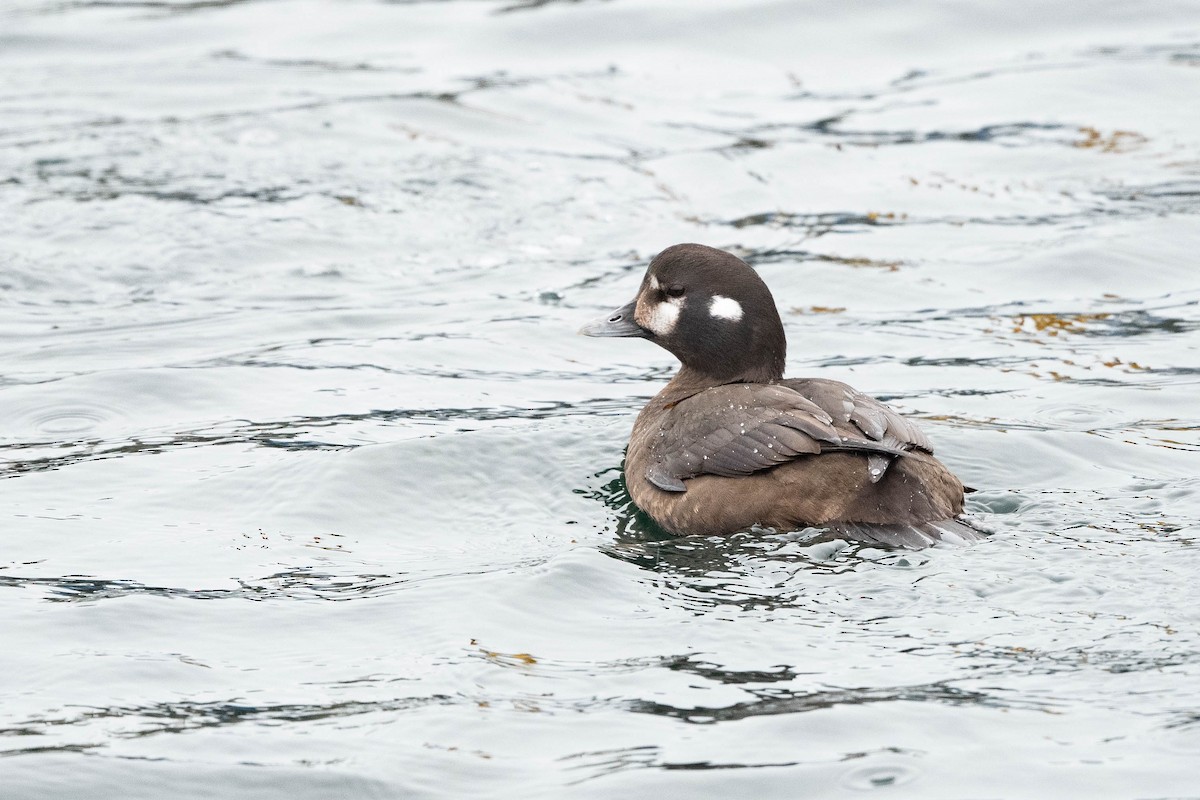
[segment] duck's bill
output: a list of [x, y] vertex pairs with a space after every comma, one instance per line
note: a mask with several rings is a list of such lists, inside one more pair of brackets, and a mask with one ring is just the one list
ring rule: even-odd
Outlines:
[[634, 321], [634, 313], [636, 305], [636, 299], [618, 309], [600, 318], [586, 324], [577, 331], [582, 335], [596, 337], [647, 337], [647, 332]]

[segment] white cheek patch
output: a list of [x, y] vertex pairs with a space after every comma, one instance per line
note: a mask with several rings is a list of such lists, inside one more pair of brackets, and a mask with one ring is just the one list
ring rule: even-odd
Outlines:
[[644, 308], [640, 305], [635, 315], [635, 321], [643, 327], [660, 337], [667, 336], [672, 333], [676, 325], [682, 309], [682, 302], [676, 299], [655, 303]]
[[709, 312], [711, 316], [716, 317], [730, 321], [738, 321], [742, 319], [743, 315], [743, 310], [741, 304], [737, 301], [731, 298], [718, 295], [714, 295], [710, 301], [709, 306]]

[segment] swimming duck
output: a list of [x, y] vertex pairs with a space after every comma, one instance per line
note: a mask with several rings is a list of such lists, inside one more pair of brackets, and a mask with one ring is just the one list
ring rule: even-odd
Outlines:
[[635, 504], [667, 531], [676, 535], [724, 535], [759, 525], [782, 530], [829, 526], [855, 540], [918, 548], [946, 539], [971, 542], [982, 534], [963, 519], [964, 485], [933, 455], [933, 445], [917, 425], [876, 400], [839, 381], [783, 377], [787, 338], [770, 289], [750, 266], [729, 252], [697, 244], [678, 244], [663, 251], [651, 261], [634, 300], [580, 329], [587, 336], [645, 338], [666, 349], [682, 362], [678, 372], [638, 415], [629, 441], [624, 468], [627, 488]]

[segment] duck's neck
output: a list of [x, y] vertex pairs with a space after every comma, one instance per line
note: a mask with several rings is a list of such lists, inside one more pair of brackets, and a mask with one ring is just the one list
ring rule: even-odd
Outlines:
[[680, 369], [654, 399], [664, 405], [672, 405], [710, 388], [733, 383], [777, 383], [782, 377], [782, 370], [764, 366], [731, 376], [715, 376], [695, 369], [683, 364]]

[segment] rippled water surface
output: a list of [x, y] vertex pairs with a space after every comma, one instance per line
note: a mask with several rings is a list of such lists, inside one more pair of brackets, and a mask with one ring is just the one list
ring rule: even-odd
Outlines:
[[[910, 797], [1200, 797], [1200, 3], [719, 2], [500, 0], [11, 0], [0, 7], [0, 792], [6, 798]], [[922, 420], [944, 460], [975, 488], [969, 509], [997, 533], [976, 546], [890, 552], [805, 533], [752, 532], [723, 539], [661, 539], [633, 512], [618, 476], [632, 416], [674, 369], [670, 357], [645, 342], [579, 339], [576, 327], [631, 297], [649, 256], [679, 240], [727, 247], [754, 264], [775, 292], [791, 342], [788, 373], [846, 380]]]

